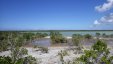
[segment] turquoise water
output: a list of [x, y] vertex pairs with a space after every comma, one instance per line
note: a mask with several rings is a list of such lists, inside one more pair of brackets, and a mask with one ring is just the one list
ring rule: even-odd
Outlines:
[[101, 34], [105, 33], [107, 35], [113, 34], [113, 31], [76, 31], [70, 32], [72, 31], [68, 32], [60, 32], [65, 36], [72, 36], [72, 34], [82, 34], [80, 35], [90, 34], [94, 36], [95, 36], [96, 33], [100, 33]]
[[[65, 31], [61, 31], [57, 30], [59, 31], [56, 30], [56, 31], [61, 33], [62, 34], [64, 35], [62, 36], [72, 36], [72, 34], [82, 34], [80, 35], [90, 34], [94, 36], [95, 36], [96, 33], [100, 33], [101, 34], [105, 33], [107, 35], [113, 34], [113, 31], [89, 31], [91, 30], [85, 31], [79, 31], [75, 30], [71, 31], [67, 31], [63, 30]], [[39, 31], [37, 32], [50, 34], [50, 31], [40, 31], [42, 32]], [[53, 30], [53, 32], [54, 32], [54, 31]]]

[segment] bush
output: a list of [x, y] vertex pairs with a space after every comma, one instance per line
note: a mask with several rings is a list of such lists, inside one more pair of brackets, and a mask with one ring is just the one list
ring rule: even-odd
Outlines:
[[85, 39], [91, 39], [93, 37], [89, 34], [86, 34], [84, 35]]
[[48, 48], [44, 47], [39, 47], [40, 50], [44, 53], [48, 53]]
[[14, 64], [10, 62], [13, 61], [11, 59], [8, 55], [8, 57], [2, 56], [0, 56], [0, 64]]
[[64, 58], [64, 56], [68, 55], [68, 52], [65, 50], [62, 51], [62, 49], [58, 54], [58, 55], [60, 58], [60, 60], [62, 64], [66, 64], [66, 63], [63, 58]]
[[79, 60], [84, 63], [87, 64], [113, 64], [113, 56], [110, 56], [110, 53], [108, 47], [107, 49], [107, 44], [102, 41], [99, 40], [93, 45], [91, 50], [85, 50], [84, 52], [85, 54], [80, 57]]
[[62, 50], [57, 54], [60, 55], [64, 56], [68, 55], [68, 52], [65, 50], [62, 51]]
[[64, 36], [58, 32], [50, 32], [50, 35], [51, 41], [53, 44], [60, 43], [67, 43], [67, 42], [66, 38], [62, 37]]
[[33, 48], [38, 48], [38, 46], [36, 45], [34, 45]]
[[7, 56], [8, 57], [2, 56], [0, 56], [0, 64], [37, 64], [36, 61], [36, 59], [35, 58], [31, 56], [26, 56], [28, 57], [21, 58], [14, 62], [13, 63], [11, 57]]
[[31, 56], [27, 56], [26, 58], [25, 56], [24, 63], [25, 64], [37, 64], [36, 59], [36, 58]]

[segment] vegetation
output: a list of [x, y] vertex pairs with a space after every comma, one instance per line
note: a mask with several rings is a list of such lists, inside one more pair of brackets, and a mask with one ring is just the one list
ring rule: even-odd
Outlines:
[[7, 57], [3, 56], [0, 56], [0, 64], [37, 64], [36, 61], [37, 60], [33, 57], [31, 56], [23, 57], [25, 58], [20, 58], [15, 62], [13, 62], [12, 58], [8, 56]]
[[7, 35], [8, 37], [8, 33], [4, 32], [0, 32], [0, 52], [3, 51], [7, 50], [9, 43], [7, 42], [8, 38]]
[[57, 54], [60, 55], [64, 56], [68, 55], [68, 52], [66, 50], [62, 50]]
[[53, 44], [58, 43], [66, 43], [67, 41], [63, 36], [63, 35], [58, 32], [50, 32], [50, 35], [51, 41]]
[[37, 44], [36, 46], [35, 44], [33, 48], [38, 48]]
[[72, 41], [75, 46], [79, 46], [80, 44], [81, 39], [81, 35], [79, 34], [73, 34], [72, 37]]
[[102, 41], [98, 40], [92, 47], [93, 48], [89, 50], [85, 50], [84, 52], [85, 54], [80, 57], [79, 60], [85, 64], [112, 64], [113, 62], [113, 56], [110, 55], [110, 52], [108, 48], [107, 49], [107, 44]]
[[108, 35], [104, 33], [102, 35], [103, 38], [113, 38], [113, 34], [110, 34]]
[[86, 39], [92, 39], [92, 36], [89, 34], [85, 34], [84, 37]]
[[[4, 51], [9, 49], [8, 48], [12, 45], [19, 46], [20, 47], [26, 44], [28, 44], [28, 42], [32, 42], [34, 40], [38, 38], [42, 38], [48, 35], [49, 34], [43, 33], [38, 33], [34, 34], [36, 33], [24, 32], [0, 32], [0, 45], [1, 43], [0, 47], [0, 51]], [[16, 40], [18, 43], [15, 43]]]
[[66, 64], [66, 62], [64, 60], [64, 56], [68, 55], [68, 52], [65, 50], [62, 51], [62, 49], [58, 54], [58, 55], [60, 58], [61, 64]]
[[38, 33], [37, 31], [35, 38], [40, 38], [38, 39], [45, 37], [49, 35], [46, 33]]
[[110, 37], [113, 38], [113, 34], [111, 34]]
[[96, 37], [99, 38], [101, 34], [100, 33], [96, 33]]
[[[40, 33], [36, 32], [38, 33], [24, 32], [0, 32], [0, 52], [8, 50], [12, 52], [11, 53], [10, 58], [9, 56], [5, 57], [6, 56], [0, 56], [0, 64], [36, 64], [37, 60], [35, 57], [29, 56], [28, 55], [28, 50], [26, 48], [22, 47], [29, 42], [33, 41], [33, 40], [42, 38], [48, 36], [48, 34], [46, 33]], [[67, 51], [66, 50], [62, 51], [61, 50], [58, 54], [60, 58], [60, 60], [62, 63], [63, 64], [113, 64], [113, 57], [110, 53], [109, 48], [107, 48], [107, 44], [104, 42], [98, 39], [98, 41], [92, 46], [90, 50], [84, 50], [84, 54], [81, 57], [67, 63], [64, 60], [64, 56], [68, 55]], [[89, 34], [87, 34], [83, 36], [79, 34], [73, 34], [72, 37], [72, 41], [73, 45], [77, 48], [73, 49], [76, 50], [76, 54], [77, 54], [81, 53], [82, 49], [82, 45], [81, 43], [83, 39], [83, 38], [88, 39], [86, 40], [92, 39], [93, 36]], [[62, 43], [67, 43], [66, 37], [65, 39], [64, 36], [58, 32], [51, 32], [50, 35], [51, 40], [53, 44]], [[104, 38], [111, 37], [109, 38], [113, 37], [113, 34], [109, 35], [107, 35], [104, 33], [101, 35], [100, 33], [96, 33], [96, 36], [97, 38], [102, 37]], [[48, 48], [44, 47], [39, 47], [35, 45], [34, 48], [38, 48], [41, 52], [46, 53], [48, 53]]]
[[72, 37], [72, 41], [74, 45], [75, 47], [76, 45], [76, 53], [80, 53], [82, 49], [82, 43], [81, 45], [82, 36], [79, 34], [73, 34]]
[[103, 32], [102, 37], [106, 37], [106, 34], [104, 33]]
[[41, 51], [44, 53], [48, 53], [48, 48], [46, 47], [38, 47], [40, 50]]
[[[21, 33], [18, 33], [18, 32], [8, 32], [8, 33], [5, 33], [5, 34], [3, 33], [3, 36], [1, 36], [1, 43], [5, 43], [2, 41], [5, 40], [6, 42], [5, 44], [7, 44], [7, 47], [4, 48], [9, 49], [11, 51], [11, 57], [4, 57], [4, 56], [2, 56], [0, 57], [0, 63], [3, 63], [3, 64], [23, 64], [25, 61], [27, 62], [27, 64], [29, 63], [26, 61], [26, 58], [29, 59], [34, 57], [29, 57], [30, 56], [22, 57], [28, 54], [28, 50], [24, 48], [21, 47], [24, 45], [24, 38], [23, 38], [23, 35]], [[2, 49], [1, 51], [4, 51], [4, 49], [3, 49], [4, 45], [0, 47], [0, 49]], [[34, 61], [33, 61], [34, 62], [35, 60], [33, 59]], [[31, 62], [29, 62], [30, 64]], [[3, 37], [3, 40], [2, 40]], [[30, 60], [29, 60], [30, 61]]]

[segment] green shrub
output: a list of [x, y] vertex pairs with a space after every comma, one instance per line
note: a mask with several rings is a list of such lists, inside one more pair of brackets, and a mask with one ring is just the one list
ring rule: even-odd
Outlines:
[[61, 60], [62, 64], [66, 64], [66, 62], [64, 62], [64, 58], [63, 60], [64, 56], [68, 55], [68, 52], [65, 50], [61, 50], [58, 54], [59, 58], [60, 56], [60, 62]]
[[0, 57], [0, 64], [14, 64], [10, 62], [13, 60], [8, 56], [9, 57], [1, 56]]
[[33, 48], [38, 48], [38, 46], [36, 45], [34, 45]]
[[17, 61], [13, 62], [12, 61], [11, 57], [7, 56], [8, 57], [2, 56], [0, 56], [0, 64], [37, 64], [36, 61], [35, 57], [29, 56], [23, 58], [19, 58]]
[[62, 50], [57, 54], [60, 55], [64, 56], [68, 55], [68, 52], [66, 50]]
[[107, 44], [102, 41], [99, 40], [93, 45], [91, 50], [85, 50], [84, 52], [85, 54], [80, 57], [79, 60], [84, 63], [87, 64], [113, 64], [113, 56], [110, 56], [110, 53], [108, 47], [107, 49]]
[[89, 34], [86, 34], [84, 35], [85, 39], [91, 39], [93, 37]]
[[65, 39], [64, 36], [58, 32], [50, 32], [51, 43], [53, 44], [60, 43], [67, 43], [66, 37]]
[[39, 47], [40, 51], [42, 51], [44, 53], [48, 53], [48, 48], [46, 47]]
[[26, 56], [28, 57], [25, 57], [24, 62], [26, 64], [37, 64], [37, 62], [35, 61], [37, 61], [35, 57], [30, 56]]

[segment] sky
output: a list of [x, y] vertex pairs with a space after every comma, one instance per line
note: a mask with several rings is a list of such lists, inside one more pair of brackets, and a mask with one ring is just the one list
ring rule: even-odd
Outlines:
[[113, 0], [0, 0], [0, 30], [113, 30]]

